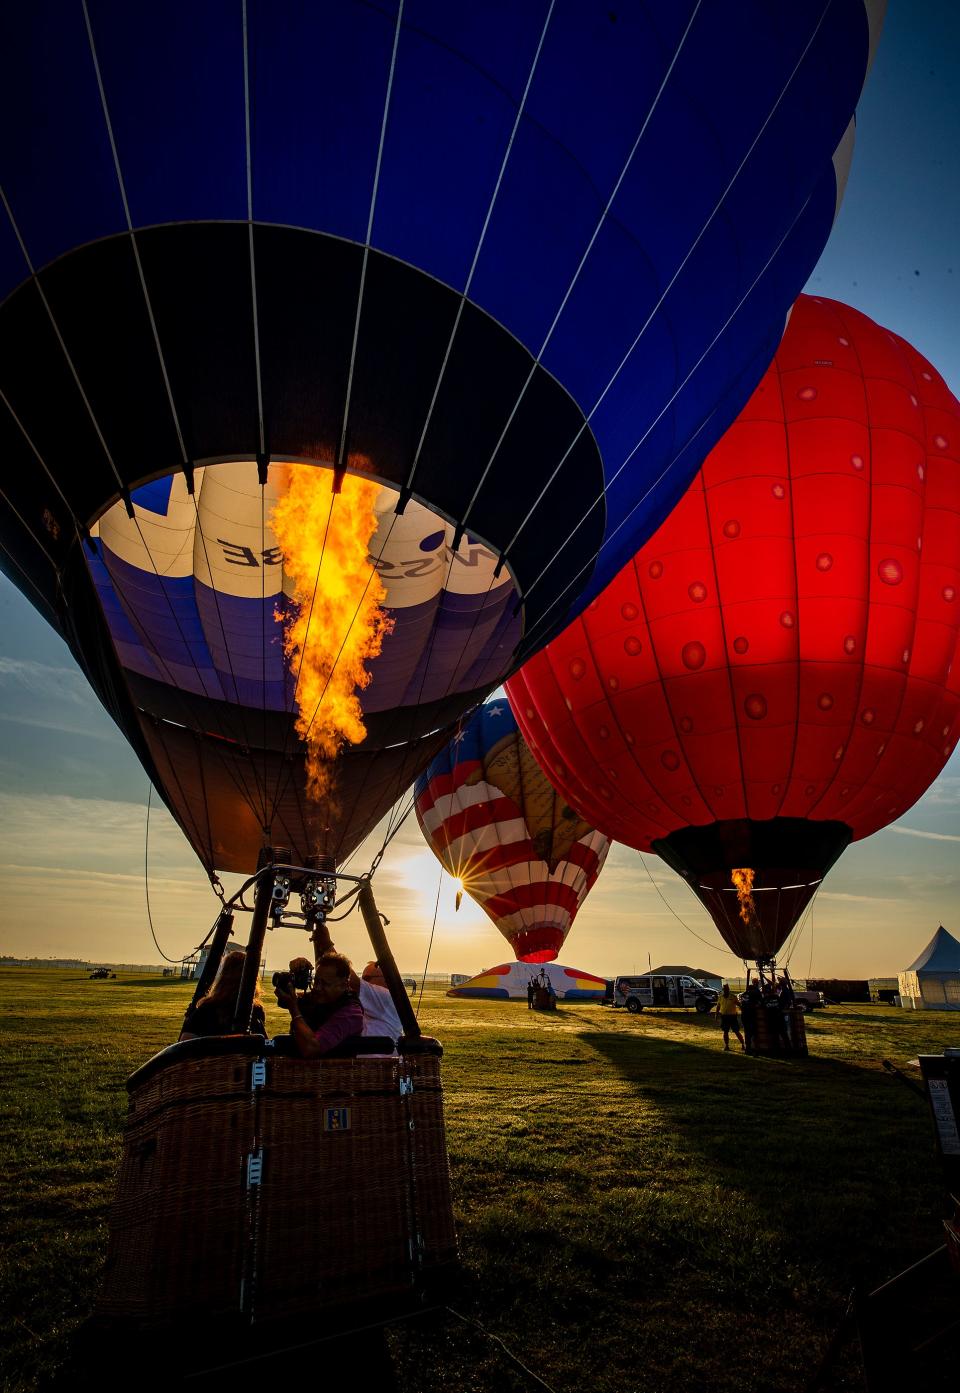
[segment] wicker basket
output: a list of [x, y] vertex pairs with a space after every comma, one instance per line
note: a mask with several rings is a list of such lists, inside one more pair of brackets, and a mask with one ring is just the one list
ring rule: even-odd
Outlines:
[[439, 1045], [415, 1040], [403, 1054], [313, 1061], [278, 1056], [257, 1036], [192, 1041], [164, 1051], [130, 1079], [129, 1111], [97, 1320], [141, 1330], [168, 1327], [183, 1317], [221, 1319], [249, 1327], [277, 1325], [297, 1317], [326, 1317], [339, 1328], [389, 1314], [421, 1299], [432, 1275], [449, 1270], [456, 1256], [443, 1118]]
[[803, 1009], [795, 1006], [786, 1013], [790, 1038], [790, 1048], [786, 1050], [779, 1032], [780, 1011], [760, 1004], [755, 1011], [755, 1023], [752, 1047], [752, 1053], [764, 1055], [804, 1056], [808, 1053]]

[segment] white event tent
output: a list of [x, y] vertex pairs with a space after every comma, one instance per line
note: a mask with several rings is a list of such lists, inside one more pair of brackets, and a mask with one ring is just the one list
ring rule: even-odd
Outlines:
[[911, 965], [900, 973], [898, 979], [902, 1007], [910, 1009], [960, 1010], [960, 942], [941, 925], [925, 948]]

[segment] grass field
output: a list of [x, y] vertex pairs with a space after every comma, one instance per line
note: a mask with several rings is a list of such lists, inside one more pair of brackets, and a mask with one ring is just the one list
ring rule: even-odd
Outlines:
[[[803, 1389], [856, 1282], [872, 1288], [940, 1244], [943, 1191], [925, 1104], [880, 1068], [960, 1042], [960, 1018], [879, 1006], [835, 1007], [807, 1019], [810, 1060], [782, 1061], [725, 1054], [713, 1020], [682, 1012], [646, 1012], [638, 1018], [592, 1005], [562, 1005], [554, 1018], [528, 1012], [522, 1003], [450, 1001], [438, 992], [424, 998], [420, 1023], [443, 1042], [449, 1151], [464, 1273], [449, 1303], [502, 1339], [557, 1392], [590, 1387], [600, 1393]], [[125, 1106], [124, 1078], [174, 1037], [191, 987], [155, 976], [91, 982], [79, 971], [0, 970], [0, 1028], [3, 1040], [0, 1309], [3, 1313], [5, 1389], [40, 1389], [69, 1360], [69, 1336], [92, 1308], [106, 1240], [106, 1219]], [[403, 1393], [528, 1387], [493, 1343], [449, 1315], [393, 1328], [388, 1342]], [[823, 1386], [829, 1390], [860, 1388], [855, 1347], [851, 1344]], [[287, 1018], [270, 1005], [267, 1020], [280, 1031]]]

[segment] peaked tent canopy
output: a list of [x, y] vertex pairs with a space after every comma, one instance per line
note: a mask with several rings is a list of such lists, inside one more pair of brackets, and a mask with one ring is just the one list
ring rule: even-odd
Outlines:
[[960, 942], [941, 925], [924, 949], [911, 965], [899, 974], [899, 986], [902, 1005], [908, 1009], [945, 1009], [960, 1010]]
[[910, 972], [960, 972], [960, 942], [941, 925], [925, 948], [918, 957], [905, 971]]

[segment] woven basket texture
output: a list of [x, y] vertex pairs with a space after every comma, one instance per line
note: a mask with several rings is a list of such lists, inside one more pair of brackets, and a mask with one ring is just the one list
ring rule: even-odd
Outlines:
[[[172, 1064], [147, 1077], [131, 1094], [98, 1317], [146, 1328], [166, 1326], [180, 1316], [240, 1316], [255, 1325], [414, 1292], [425, 1277], [457, 1261], [438, 1058], [429, 1055], [313, 1061], [268, 1057], [265, 1086], [251, 1088], [252, 1058], [226, 1055]], [[262, 1156], [261, 1183], [247, 1187], [249, 1154]]]
[[[756, 1020], [754, 1040], [754, 1051], [761, 1054], [773, 1054], [784, 1053], [779, 1035], [775, 1030], [779, 1023], [779, 1012], [760, 1006], [756, 1011]], [[788, 1012], [790, 1033], [792, 1045], [791, 1054], [804, 1055], [808, 1054], [804, 1017], [804, 1013], [800, 1008], [794, 1007]]]

